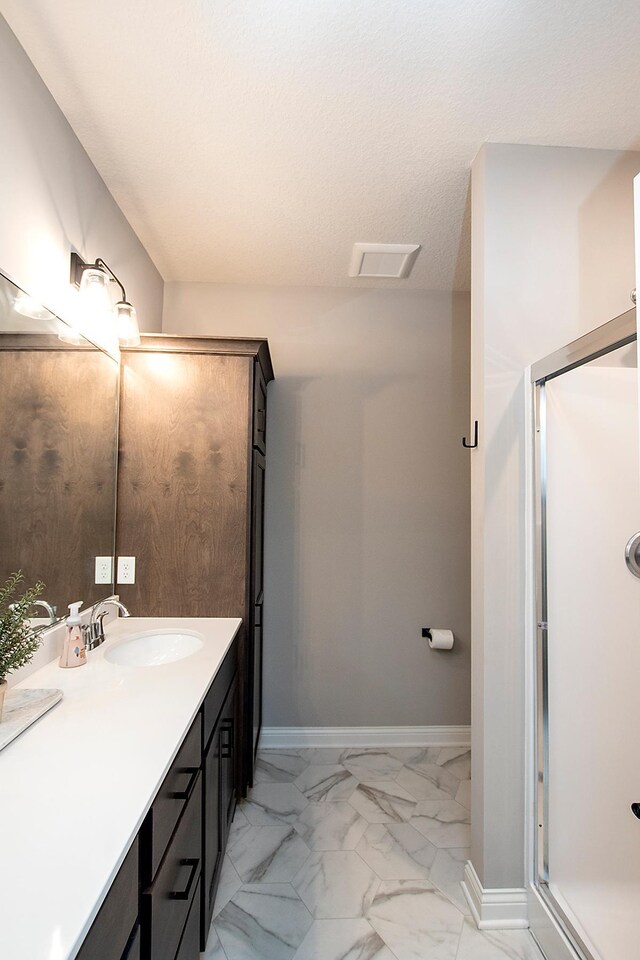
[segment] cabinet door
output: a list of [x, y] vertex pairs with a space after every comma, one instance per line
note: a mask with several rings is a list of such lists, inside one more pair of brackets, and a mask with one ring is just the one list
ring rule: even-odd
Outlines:
[[204, 760], [204, 796], [203, 819], [203, 871], [201, 925], [201, 945], [205, 944], [209, 930], [216, 892], [216, 884], [221, 862], [223, 847], [220, 826], [220, 788], [222, 729], [219, 722], [212, 735]]
[[139, 903], [139, 876], [138, 867], [139, 851], [138, 842], [136, 838], [108, 893], [106, 898], [77, 955], [78, 960], [121, 960], [137, 920]]
[[222, 849], [224, 850], [235, 808], [236, 790], [235, 778], [237, 730], [237, 705], [236, 684], [235, 681], [230, 690], [221, 718], [220, 726], [221, 746], [220, 752], [221, 760], [221, 771], [220, 775], [221, 791], [220, 814]]
[[253, 445], [264, 454], [266, 453], [266, 423], [267, 389], [266, 382], [259, 363], [255, 361], [254, 370], [253, 420]]
[[248, 781], [252, 782], [256, 751], [261, 728], [262, 708], [262, 641], [263, 621], [262, 617], [263, 591], [264, 548], [263, 544], [264, 528], [265, 457], [254, 451], [253, 463], [251, 544], [252, 548], [251, 571], [251, 600], [249, 632], [249, 694], [250, 704], [248, 713], [251, 719], [250, 726], [246, 733], [250, 755], [247, 759], [248, 767]]
[[152, 885], [142, 895], [143, 956], [148, 960], [174, 960], [197, 890], [200, 903], [198, 884], [201, 874], [202, 850], [202, 792], [201, 774], [199, 774], [195, 786]]
[[263, 633], [262, 618], [263, 604], [259, 603], [254, 606], [253, 613], [253, 653], [252, 715], [253, 719], [252, 726], [252, 760], [254, 766], [262, 722], [262, 678], [263, 646], [262, 637]]

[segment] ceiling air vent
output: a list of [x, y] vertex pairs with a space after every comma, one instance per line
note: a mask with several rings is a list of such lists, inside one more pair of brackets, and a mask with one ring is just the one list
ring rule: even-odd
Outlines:
[[408, 277], [421, 248], [421, 244], [393, 244], [355, 243], [349, 270], [349, 276], [367, 278], [383, 278], [400, 279]]

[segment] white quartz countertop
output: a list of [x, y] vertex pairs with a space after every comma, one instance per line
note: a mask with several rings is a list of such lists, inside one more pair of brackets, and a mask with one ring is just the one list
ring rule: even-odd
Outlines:
[[[16, 688], [61, 688], [64, 699], [0, 753], [0, 957], [4, 960], [72, 960], [79, 949], [239, 627], [241, 619], [133, 618], [113, 620], [104, 626], [108, 641], [87, 655], [87, 666], [63, 671], [54, 660], [18, 684]], [[151, 630], [171, 628], [198, 632], [204, 641], [202, 648], [187, 658], [161, 666], [127, 667], [109, 663], [104, 654], [123, 638]]]

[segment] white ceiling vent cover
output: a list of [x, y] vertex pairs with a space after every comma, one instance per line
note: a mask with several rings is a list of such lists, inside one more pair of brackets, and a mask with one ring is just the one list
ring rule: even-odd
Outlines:
[[401, 279], [408, 277], [421, 248], [421, 244], [393, 244], [355, 243], [348, 275], [354, 277], [361, 277]]

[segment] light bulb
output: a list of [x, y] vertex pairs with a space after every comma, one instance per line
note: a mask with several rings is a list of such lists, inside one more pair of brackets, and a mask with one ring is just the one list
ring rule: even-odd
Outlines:
[[116, 325], [119, 343], [123, 347], [130, 347], [137, 346], [141, 343], [136, 311], [134, 307], [126, 301], [120, 301], [115, 305], [116, 321]]
[[104, 270], [98, 267], [91, 266], [83, 270], [80, 285], [78, 301], [78, 318], [77, 327], [88, 339], [95, 343], [102, 344], [115, 340], [114, 331], [114, 322], [112, 302], [109, 291], [110, 277]]

